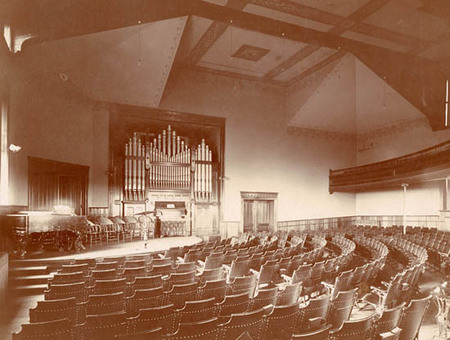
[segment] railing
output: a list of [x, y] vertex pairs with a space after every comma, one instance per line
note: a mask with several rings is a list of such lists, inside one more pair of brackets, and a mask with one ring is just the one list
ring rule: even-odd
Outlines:
[[[277, 225], [278, 230], [289, 231], [293, 230], [306, 231], [325, 230], [331, 228], [336, 228], [347, 227], [355, 225], [370, 226], [378, 226], [385, 227], [403, 224], [403, 215], [359, 215], [355, 216], [334, 217], [311, 219], [293, 220], [289, 221], [278, 221]], [[445, 222], [441, 219], [439, 215], [406, 215], [406, 226], [431, 227], [444, 228]]]
[[330, 193], [337, 192], [354, 192], [365, 191], [382, 188], [397, 187], [402, 183], [418, 183], [426, 180], [445, 178], [442, 174], [447, 174], [450, 163], [450, 140], [438, 145], [410, 154], [380, 162], [350, 168], [334, 170], [330, 170], [329, 177], [329, 189]]

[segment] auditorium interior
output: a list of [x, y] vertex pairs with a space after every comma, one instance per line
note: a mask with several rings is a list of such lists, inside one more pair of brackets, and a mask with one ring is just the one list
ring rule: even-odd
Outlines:
[[447, 0], [164, 0], [5, 0], [0, 3], [0, 227], [0, 339], [385, 339], [450, 339], [450, 286], [450, 147], [449, 116], [450, 4]]

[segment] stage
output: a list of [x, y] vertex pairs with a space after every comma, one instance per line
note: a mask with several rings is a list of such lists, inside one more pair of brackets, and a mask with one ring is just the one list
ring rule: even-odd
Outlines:
[[19, 261], [34, 261], [38, 260], [43, 261], [63, 261], [90, 258], [101, 258], [115, 256], [122, 256], [142, 254], [153, 252], [157, 252], [166, 250], [172, 247], [178, 247], [194, 245], [202, 241], [201, 237], [192, 236], [167, 237], [151, 239], [147, 240], [146, 242], [142, 240], [129, 242], [117, 242], [106, 245], [99, 245], [91, 247], [87, 247], [79, 252], [78, 253], [65, 251], [61, 252], [55, 251], [47, 251], [47, 250], [31, 252], [26, 254], [24, 259]]

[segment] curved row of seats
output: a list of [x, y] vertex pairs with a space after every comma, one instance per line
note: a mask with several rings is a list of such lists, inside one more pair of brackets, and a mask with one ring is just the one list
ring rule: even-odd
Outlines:
[[[382, 329], [378, 310], [372, 310], [369, 315], [358, 320], [349, 320], [362, 281], [373, 281], [387, 254], [387, 248], [379, 241], [355, 237], [351, 241], [340, 232], [331, 231], [326, 233], [311, 235], [296, 233], [283, 233], [256, 235], [243, 235], [239, 238], [225, 240], [219, 243], [169, 249], [162, 257], [169, 259], [171, 271], [167, 274], [149, 275], [158, 264], [154, 264], [160, 256], [129, 259], [112, 258], [91, 262], [81, 272], [82, 282], [61, 284], [57, 275], [80, 273], [75, 271], [75, 266], [85, 265], [80, 263], [62, 268], [49, 284], [46, 300], [30, 311], [30, 324], [24, 326], [20, 335], [14, 335], [18, 339], [25, 338], [30, 329], [46, 320], [55, 319], [54, 310], [60, 310], [55, 318], [61, 318], [65, 309], [69, 311], [70, 335], [82, 338], [95, 338], [108, 329], [110, 335], [129, 334], [135, 338], [139, 335], [174, 339], [195, 338], [233, 339], [246, 332], [258, 338], [276, 338], [287, 339], [294, 335], [299, 338], [319, 334], [325, 339], [347, 338], [351, 334], [367, 339], [378, 338], [381, 331], [387, 336], [399, 335], [398, 322], [395, 327]], [[356, 247], [364, 247], [370, 256], [366, 264], [354, 267], [350, 265]], [[146, 272], [145, 276], [123, 277], [125, 269], [143, 268]], [[116, 277], [112, 279], [95, 276], [96, 271], [114, 271]], [[81, 298], [71, 297], [69, 293], [76, 291], [75, 285], [84, 291]], [[163, 315], [167, 316], [167, 327], [153, 327], [161, 323]], [[62, 286], [65, 290], [66, 296], [52, 294]], [[319, 289], [328, 283], [329, 291]], [[307, 275], [300, 274], [300, 268], [306, 269]], [[221, 279], [212, 279], [214, 275], [221, 275]], [[398, 314], [408, 310], [403, 306]], [[225, 264], [225, 257], [227, 262], [231, 259], [231, 265]], [[193, 262], [197, 269], [186, 271], [192, 268]], [[104, 269], [112, 264], [114, 268]], [[333, 258], [325, 258], [334, 253]]]

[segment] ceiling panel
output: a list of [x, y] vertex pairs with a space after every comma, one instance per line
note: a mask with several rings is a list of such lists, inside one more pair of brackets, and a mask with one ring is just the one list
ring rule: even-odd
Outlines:
[[274, 79], [275, 80], [283, 82], [287, 82], [294, 78], [313, 66], [335, 53], [336, 53], [336, 50], [325, 48], [323, 47], [321, 48], [290, 68], [276, 76]]
[[[197, 64], [199, 66], [207, 67], [219, 70], [223, 70], [261, 77], [301, 48], [305, 46], [305, 44], [271, 36], [234, 27], [228, 27], [224, 33], [218, 38], [214, 44], [203, 56]], [[247, 45], [269, 50], [259, 61], [251, 61], [231, 56], [243, 45]]]
[[450, 31], [450, 23], [446, 20], [429, 14], [423, 11], [408, 7], [406, 2], [402, 1], [390, 1], [388, 4], [364, 20], [364, 22], [368, 23], [390, 30], [413, 36], [420, 40], [430, 41], [434, 41], [439, 37], [443, 35], [448, 35]]
[[274, 10], [249, 3], [244, 9], [244, 12], [248, 12], [254, 14], [289, 23], [307, 28], [325, 32], [332, 28], [333, 26], [304, 18], [290, 14]]
[[23, 77], [38, 74], [55, 77], [60, 74], [64, 74], [65, 81], [61, 83], [71, 85], [77, 88], [88, 96], [96, 100], [151, 107], [158, 107], [187, 18], [183, 17], [109, 31], [53, 41], [29, 46], [16, 60]]
[[347, 16], [354, 12], [359, 8], [370, 1], [368, 0], [292, 0], [293, 2], [308, 6], [324, 11], [343, 16]]
[[352, 134], [356, 134], [355, 95], [355, 83], [354, 58], [347, 55], [338, 63], [334, 69], [323, 81], [320, 85], [297, 112], [289, 124], [292, 126], [303, 127], [335, 132], [340, 132]]

